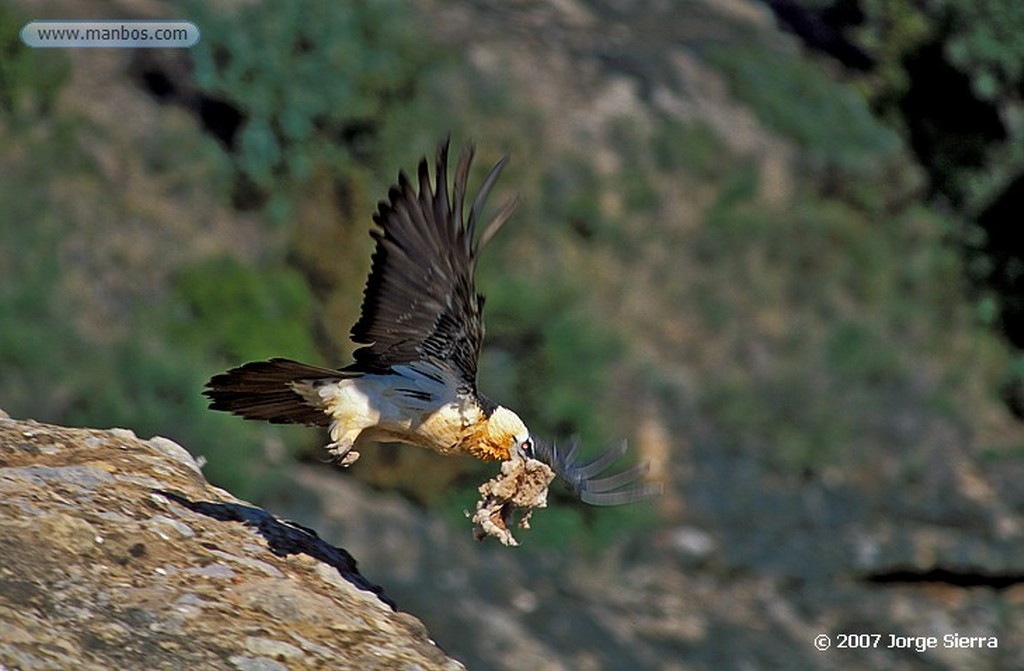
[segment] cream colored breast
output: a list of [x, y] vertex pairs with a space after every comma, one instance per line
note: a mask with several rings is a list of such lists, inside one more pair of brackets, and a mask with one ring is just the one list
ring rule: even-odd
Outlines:
[[480, 410], [475, 404], [467, 404], [449, 403], [433, 412], [422, 415], [419, 424], [412, 429], [433, 449], [441, 453], [464, 452], [467, 437], [472, 434], [484, 419]]

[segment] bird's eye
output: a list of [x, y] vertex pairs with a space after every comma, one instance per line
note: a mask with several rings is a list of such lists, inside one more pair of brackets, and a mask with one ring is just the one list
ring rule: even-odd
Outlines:
[[534, 443], [532, 438], [528, 438], [524, 440], [521, 447], [523, 452], [527, 457], [532, 459], [535, 458], [534, 447]]

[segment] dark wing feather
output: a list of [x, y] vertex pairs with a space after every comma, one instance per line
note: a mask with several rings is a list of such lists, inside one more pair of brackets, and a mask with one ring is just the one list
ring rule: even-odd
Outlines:
[[574, 440], [568, 450], [560, 450], [554, 442], [535, 440], [535, 458], [549, 465], [559, 478], [568, 485], [572, 492], [584, 502], [593, 505], [604, 506], [631, 503], [662, 494], [663, 488], [660, 483], [644, 482], [643, 478], [649, 470], [649, 464], [644, 463], [610, 475], [597, 477], [627, 452], [627, 446], [625, 442], [604, 452], [586, 463], [579, 463], [574, 459], [580, 445]]
[[391, 366], [427, 360], [446, 368], [475, 391], [476, 368], [483, 336], [482, 318], [483, 296], [475, 292], [474, 273], [479, 251], [511, 214], [514, 201], [504, 207], [477, 240], [475, 230], [488, 195], [506, 161], [505, 157], [491, 169], [471, 207], [468, 220], [464, 221], [466, 186], [473, 153], [472, 145], [464, 151], [457, 166], [453, 193], [449, 196], [447, 175], [449, 142], [445, 141], [439, 148], [433, 189], [425, 157], [418, 168], [418, 190], [403, 172], [390, 190], [388, 202], [381, 202], [373, 219], [378, 227], [370, 232], [376, 242], [359, 321], [351, 328], [351, 339], [362, 346], [354, 352], [354, 370], [381, 371]]

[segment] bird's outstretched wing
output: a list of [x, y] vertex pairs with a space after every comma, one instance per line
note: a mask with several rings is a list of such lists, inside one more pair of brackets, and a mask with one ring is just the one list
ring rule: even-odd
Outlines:
[[370, 232], [376, 243], [359, 319], [350, 332], [352, 340], [362, 346], [354, 352], [355, 362], [350, 369], [375, 372], [394, 366], [427, 360], [447, 370], [470, 389], [475, 390], [477, 364], [483, 335], [482, 317], [483, 297], [475, 291], [474, 272], [479, 251], [513, 212], [514, 199], [502, 208], [478, 238], [475, 231], [488, 195], [508, 157], [503, 158], [488, 173], [467, 214], [464, 208], [473, 150], [471, 144], [463, 151], [455, 172], [453, 192], [449, 193], [447, 170], [449, 141], [444, 141], [438, 151], [433, 189], [425, 157], [418, 166], [418, 188], [401, 172], [397, 184], [390, 189], [388, 202], [380, 202], [374, 220], [378, 227]]
[[579, 463], [575, 461], [580, 442], [573, 440], [568, 450], [559, 449], [556, 443], [536, 439], [534, 449], [535, 458], [545, 463], [568, 485], [572, 492], [584, 502], [592, 505], [607, 506], [631, 503], [661, 494], [663, 490], [661, 483], [644, 482], [643, 478], [649, 470], [649, 464], [644, 463], [614, 474], [598, 477], [604, 471], [627, 452], [628, 446], [623, 442], [587, 462]]

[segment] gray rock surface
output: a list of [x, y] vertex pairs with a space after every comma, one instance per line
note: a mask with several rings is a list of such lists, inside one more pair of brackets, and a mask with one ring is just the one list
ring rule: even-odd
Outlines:
[[0, 417], [0, 635], [0, 669], [237, 669], [241, 671], [316, 668], [351, 669], [463, 669], [434, 645], [420, 621], [393, 609], [389, 597], [360, 575], [349, 553], [323, 542], [312, 531], [275, 517], [207, 483], [187, 450], [164, 438], [141, 440], [128, 430], [74, 429]]

